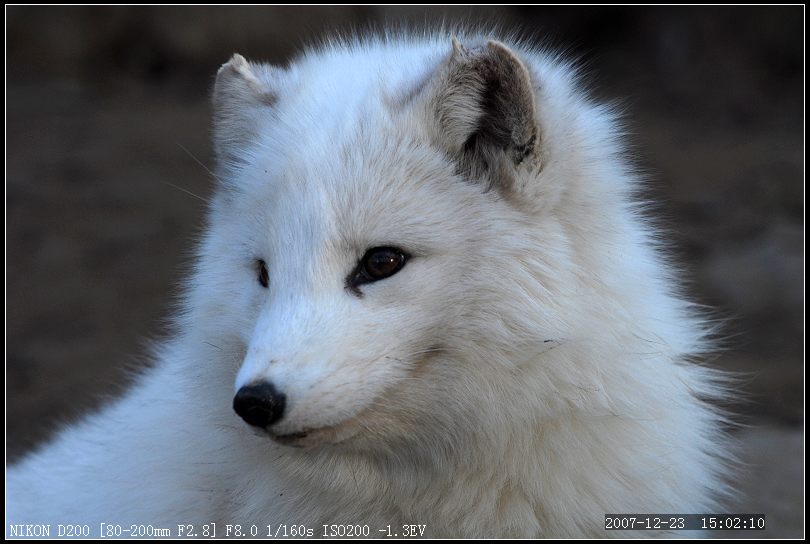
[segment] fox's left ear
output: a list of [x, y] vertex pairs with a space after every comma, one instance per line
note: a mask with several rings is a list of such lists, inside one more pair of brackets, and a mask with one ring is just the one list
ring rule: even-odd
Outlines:
[[219, 69], [213, 91], [214, 125], [214, 149], [221, 167], [233, 166], [239, 163], [242, 150], [257, 137], [263, 119], [270, 115], [277, 100], [277, 95], [273, 88], [281, 70], [267, 65], [248, 62], [242, 55], [234, 54], [230, 60]]
[[500, 42], [490, 41], [481, 47], [467, 48], [453, 38], [451, 53], [431, 94], [429, 115], [434, 116], [437, 141], [456, 162], [461, 174], [507, 194], [521, 190], [515, 186], [517, 169], [523, 166], [539, 167], [539, 133], [535, 113], [534, 87], [530, 72], [514, 52]]

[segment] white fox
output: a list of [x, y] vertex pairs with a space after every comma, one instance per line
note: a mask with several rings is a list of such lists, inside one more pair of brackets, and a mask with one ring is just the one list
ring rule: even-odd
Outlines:
[[522, 44], [472, 34], [454, 38], [438, 33], [423, 37], [395, 36], [332, 42], [304, 54], [287, 68], [249, 62], [237, 54], [219, 70], [213, 94], [217, 189], [172, 338], [157, 351], [156, 363], [124, 398], [64, 432], [7, 472], [7, 527], [25, 524], [87, 524], [97, 537], [102, 523], [172, 528], [175, 537], [184, 525], [201, 534], [203, 524], [250, 526], [260, 536], [377, 536], [416, 523], [425, 537], [535, 537], [614, 536], [603, 527], [606, 513], [712, 513], [727, 492], [729, 450], [714, 402], [727, 394], [722, 375], [691, 362], [712, 347], [709, 327], [679, 293], [674, 269], [666, 260], [634, 194], [639, 182], [622, 144], [616, 115], [585, 97], [571, 65]]

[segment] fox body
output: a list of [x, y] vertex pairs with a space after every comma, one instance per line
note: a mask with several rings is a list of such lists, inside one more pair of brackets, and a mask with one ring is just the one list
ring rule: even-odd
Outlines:
[[718, 374], [691, 362], [710, 348], [708, 328], [678, 291], [676, 277], [634, 195], [638, 185], [612, 111], [586, 98], [572, 66], [528, 46], [473, 36], [438, 35], [333, 42], [305, 53], [286, 69], [249, 62], [237, 54], [219, 70], [213, 94], [217, 188], [172, 337], [157, 350], [155, 363], [124, 398], [67, 430], [8, 471], [8, 523], [227, 524], [310, 527], [318, 537], [323, 524], [364, 524], [373, 529], [419, 523], [432, 536], [604, 536], [605, 513], [692, 513], [713, 511], [724, 492], [727, 450], [720, 427], [723, 418], [709, 403], [724, 394]]

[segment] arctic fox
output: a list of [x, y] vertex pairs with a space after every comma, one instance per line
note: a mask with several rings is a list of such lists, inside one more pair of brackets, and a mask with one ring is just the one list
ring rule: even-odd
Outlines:
[[286, 68], [251, 62], [236, 54], [219, 70], [213, 92], [217, 188], [173, 336], [158, 351], [155, 364], [123, 399], [66, 431], [7, 472], [7, 524], [88, 524], [93, 536], [104, 527], [138, 524], [172, 529], [172, 537], [238, 525], [249, 536], [388, 536], [413, 525], [418, 535], [445, 537], [605, 537], [605, 514], [713, 512], [726, 490], [728, 450], [714, 401], [725, 396], [722, 376], [693, 362], [712, 347], [708, 326], [679, 292], [678, 281], [636, 196], [638, 178], [629, 162], [615, 114], [584, 95], [573, 66], [524, 44], [472, 34], [456, 38], [438, 33], [422, 37], [391, 36], [330, 42], [307, 52]]

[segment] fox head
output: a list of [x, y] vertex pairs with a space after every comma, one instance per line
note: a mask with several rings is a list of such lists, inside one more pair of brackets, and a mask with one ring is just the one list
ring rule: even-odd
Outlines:
[[326, 444], [388, 448], [421, 443], [463, 445], [468, 435], [556, 411], [579, 395], [576, 372], [588, 372], [537, 361], [604, 308], [587, 296], [583, 271], [607, 249], [578, 250], [578, 238], [618, 189], [593, 189], [588, 198], [601, 201], [592, 210], [587, 199], [572, 203], [577, 186], [585, 183], [611, 149], [610, 116], [569, 90], [574, 82], [568, 68], [516, 51], [497, 41], [445, 41], [332, 45], [283, 68], [249, 62], [237, 54], [219, 70], [214, 89], [214, 135], [219, 185], [200, 253], [200, 265], [191, 297], [193, 326], [225, 348], [234, 374], [234, 409], [245, 421], [283, 444], [314, 447]]

